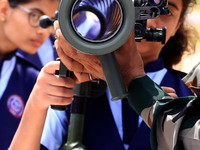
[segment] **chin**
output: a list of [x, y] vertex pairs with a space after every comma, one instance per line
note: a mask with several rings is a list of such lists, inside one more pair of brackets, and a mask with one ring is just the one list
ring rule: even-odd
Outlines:
[[32, 55], [36, 53], [38, 49], [38, 47], [36, 48], [28, 48], [26, 49], [27, 50], [21, 49], [27, 53]]

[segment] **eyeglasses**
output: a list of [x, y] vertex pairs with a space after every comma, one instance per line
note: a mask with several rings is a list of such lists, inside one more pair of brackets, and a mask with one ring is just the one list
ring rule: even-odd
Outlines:
[[20, 6], [17, 5], [16, 7], [25, 12], [28, 13], [29, 17], [29, 22], [31, 26], [35, 27], [39, 27], [39, 23], [40, 17], [44, 15], [45, 14], [38, 10], [29, 10]]
[[[28, 15], [29, 23], [31, 26], [36, 28], [40, 26], [40, 18], [45, 15], [42, 11], [38, 9], [34, 9], [30, 10], [20, 6], [17, 4], [11, 2], [10, 5], [12, 8], [18, 8], [23, 11], [27, 13], [28, 13], [29, 17]], [[54, 30], [53, 26], [49, 26], [51, 27], [46, 28], [50, 34], [54, 34], [55, 31]]]

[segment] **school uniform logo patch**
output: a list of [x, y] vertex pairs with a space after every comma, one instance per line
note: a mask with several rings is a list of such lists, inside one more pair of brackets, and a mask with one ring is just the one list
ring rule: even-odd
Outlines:
[[9, 111], [13, 116], [17, 118], [21, 117], [24, 109], [24, 103], [21, 97], [17, 95], [13, 95], [9, 97], [7, 101], [7, 107]]

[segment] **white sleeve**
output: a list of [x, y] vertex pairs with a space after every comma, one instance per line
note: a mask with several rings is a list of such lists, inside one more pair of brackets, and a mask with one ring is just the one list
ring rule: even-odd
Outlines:
[[60, 111], [54, 110], [50, 108], [49, 107], [45, 123], [44, 128], [41, 139], [41, 144], [50, 150], [55, 150], [59, 148], [63, 142], [63, 139], [66, 139], [67, 133], [67, 127], [68, 121], [66, 113], [66, 111]]

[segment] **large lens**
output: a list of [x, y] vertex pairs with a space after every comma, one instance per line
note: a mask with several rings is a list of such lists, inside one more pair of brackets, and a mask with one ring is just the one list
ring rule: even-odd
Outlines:
[[101, 42], [109, 39], [113, 37], [121, 27], [123, 17], [122, 14], [122, 10], [117, 0], [77, 0], [74, 4], [71, 15], [72, 21], [72, 25], [75, 31], [83, 38], [88, 41], [97, 42]]
[[99, 36], [102, 29], [101, 28], [101, 23], [98, 17], [93, 13], [89, 11], [81, 11], [79, 12], [74, 15], [73, 16], [73, 24], [77, 33], [81, 36], [87, 39], [92, 40], [98, 39]]

